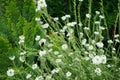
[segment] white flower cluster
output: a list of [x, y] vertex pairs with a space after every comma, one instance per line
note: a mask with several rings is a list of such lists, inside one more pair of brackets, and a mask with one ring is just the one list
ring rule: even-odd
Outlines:
[[20, 35], [22, 36], [19, 36], [19, 42], [17, 43], [21, 44], [24, 43], [25, 39], [24, 35]]
[[70, 15], [66, 15], [61, 17], [62, 20], [67, 20], [65, 19], [72, 17]]
[[106, 64], [107, 61], [107, 57], [104, 55], [99, 55], [101, 56], [97, 55], [92, 58], [92, 63], [96, 65], [102, 64]]
[[71, 26], [72, 27], [76, 25], [78, 23], [76, 22], [71, 22], [67, 23], [67, 26]]
[[45, 55], [46, 54], [47, 54], [46, 50], [41, 51], [40, 49], [39, 54], [40, 58], [41, 57]]
[[40, 39], [40, 35], [36, 35], [35, 40], [35, 41], [39, 41]]
[[42, 9], [42, 8], [46, 8], [47, 6], [46, 2], [44, 1], [46, 0], [38, 0], [37, 2], [37, 6], [36, 11], [38, 11]]
[[48, 25], [50, 24], [46, 23], [42, 25], [42, 28], [48, 28], [50, 26]]
[[57, 69], [54, 69], [50, 72], [53, 74], [58, 73], [60, 70], [60, 68], [55, 68]]

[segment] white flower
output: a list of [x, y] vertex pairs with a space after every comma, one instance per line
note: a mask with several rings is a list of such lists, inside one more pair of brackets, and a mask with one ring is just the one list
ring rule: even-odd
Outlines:
[[90, 54], [86, 51], [84, 51], [84, 54]]
[[25, 62], [25, 57], [24, 56], [20, 56], [19, 59], [21, 62]]
[[64, 33], [65, 31], [65, 29], [60, 29], [60, 32]]
[[103, 19], [106, 18], [102, 15], [100, 15], [99, 18]]
[[40, 36], [38, 34], [35, 38], [36, 41], [39, 41], [40, 40]]
[[38, 0], [37, 2], [37, 6], [36, 11], [42, 10], [40, 9], [42, 8], [46, 8], [47, 6], [46, 2], [44, 1], [46, 0]]
[[93, 57], [92, 62], [93, 64], [97, 65], [101, 64], [101, 57], [97, 55]]
[[84, 27], [84, 30], [90, 30], [90, 28], [86, 27]]
[[32, 75], [31, 74], [27, 74], [26, 79], [29, 79]]
[[67, 28], [67, 26], [65, 26], [64, 25], [63, 30], [66, 30]]
[[40, 49], [39, 53], [40, 57], [44, 56], [46, 54], [46, 50], [41, 51]]
[[67, 77], [69, 77], [73, 74], [72, 73], [68, 71], [66, 74]]
[[60, 18], [56, 17], [52, 19], [55, 21], [58, 21], [59, 19]]
[[96, 43], [97, 47], [102, 48], [103, 48], [104, 44], [102, 42], [98, 42]]
[[66, 44], [64, 44], [60, 47], [62, 47], [62, 50], [66, 50], [68, 47], [68, 45]]
[[83, 58], [87, 61], [91, 59], [89, 57], [85, 57]]
[[71, 26], [72, 27], [76, 25], [78, 23], [74, 22], [71, 22], [67, 23], [67, 26]]
[[35, 18], [35, 21], [40, 21], [42, 19], [38, 18]]
[[119, 43], [120, 41], [119, 39], [115, 39], [115, 41]]
[[43, 76], [39, 76], [34, 79], [36, 80], [44, 80]]
[[35, 80], [41, 80], [45, 79], [41, 76], [37, 77], [36, 76]]
[[43, 24], [42, 27], [44, 28], [48, 28], [49, 26], [49, 24], [47, 23], [45, 24]]
[[105, 28], [100, 26], [99, 25], [99, 29], [104, 30], [105, 30]]
[[7, 72], [7, 75], [10, 77], [14, 76], [14, 70], [13, 69], [9, 69]]
[[102, 63], [102, 64], [106, 64], [107, 60], [106, 56], [104, 55], [100, 55], [102, 56], [95, 55], [97, 56], [93, 57], [92, 61], [94, 65], [95, 64], [98, 65]]
[[91, 15], [90, 14], [86, 14], [86, 18], [91, 18]]
[[118, 38], [119, 36], [119, 34], [115, 34], [114, 37], [114, 38]]
[[101, 57], [101, 63], [106, 64], [107, 60], [106, 56], [104, 55], [99, 56]]
[[25, 38], [24, 35], [20, 35], [22, 36], [19, 36], [19, 42], [17, 43], [21, 44], [24, 43]]
[[95, 71], [95, 73], [99, 76], [101, 76], [101, 72], [102, 72], [100, 68], [96, 68]]
[[32, 67], [33, 70], [39, 67], [38, 66], [37, 64], [33, 64]]
[[24, 40], [25, 39], [24, 35], [23, 35], [19, 36], [20, 41], [21, 40]]
[[62, 16], [61, 18], [62, 20], [66, 20], [66, 16]]
[[47, 75], [45, 80], [51, 80], [52, 76], [50, 73], [49, 75]]
[[111, 40], [106, 41], [110, 44], [114, 42]]
[[109, 63], [107, 66], [108, 68], [112, 67]]
[[57, 69], [54, 69], [50, 72], [53, 74], [58, 73], [60, 70], [60, 68], [55, 68]]
[[78, 25], [81, 27], [84, 25], [80, 22]]
[[94, 21], [96, 22], [94, 23], [99, 25], [100, 23], [100, 21]]
[[99, 32], [95, 31], [94, 34], [96, 35], [101, 34]]
[[111, 49], [114, 51], [117, 49], [113, 48]]
[[73, 55], [72, 51], [70, 54], [69, 52], [69, 56]]
[[85, 45], [87, 41], [87, 39], [83, 39], [82, 41], [82, 45]]
[[88, 48], [89, 50], [93, 50], [94, 47], [91, 45], [89, 45]]
[[63, 57], [62, 53], [61, 55], [58, 55], [58, 58], [62, 58]]
[[89, 58], [93, 58], [94, 56], [94, 54], [89, 54]]
[[91, 43], [94, 44], [97, 42], [94, 40], [92, 40]]
[[61, 63], [63, 61], [60, 59], [56, 59], [56, 63]]
[[99, 11], [95, 11], [95, 13], [99, 15], [101, 13]]
[[13, 61], [15, 58], [15, 56], [10, 56], [9, 59]]
[[24, 51], [19, 54], [21, 55], [25, 55], [26, 53], [26, 51]]
[[79, 0], [81, 2], [84, 0]]
[[20, 44], [24, 43], [24, 40], [19, 40], [18, 44]]
[[58, 51], [54, 51], [54, 54], [57, 55], [60, 53]]
[[42, 38], [44, 39], [42, 39], [39, 41], [39, 45], [41, 46], [43, 46], [41, 45], [46, 43], [46, 39]]
[[70, 18], [72, 16], [68, 15], [64, 15], [67, 17], [65, 18]]
[[83, 37], [83, 33], [81, 31], [80, 33], [80, 38], [82, 38]]
[[67, 20], [65, 19], [70, 18], [70, 15], [66, 15], [61, 17], [62, 20]]

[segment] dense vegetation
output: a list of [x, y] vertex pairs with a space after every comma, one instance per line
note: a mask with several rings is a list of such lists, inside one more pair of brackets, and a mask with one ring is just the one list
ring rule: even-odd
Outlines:
[[[27, 80], [25, 79], [34, 80], [120, 80], [120, 61], [119, 56], [120, 58], [120, 39], [119, 34], [120, 36], [120, 0], [46, 0], [45, 4], [43, 0], [4, 0], [0, 0], [0, 80]], [[44, 5], [38, 2], [43, 1]], [[9, 74], [11, 70], [11, 76]]]

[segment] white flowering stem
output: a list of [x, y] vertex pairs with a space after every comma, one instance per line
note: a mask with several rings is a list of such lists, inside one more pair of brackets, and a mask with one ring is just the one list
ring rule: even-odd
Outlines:
[[[92, 4], [92, 0], [89, 0], [89, 13], [91, 16]], [[90, 19], [89, 17], [88, 26], [90, 28], [91, 17]]]
[[[101, 8], [101, 12], [103, 15], [104, 16], [105, 16], [104, 11], [104, 9], [103, 0], [101, 0], [101, 4], [100, 2]], [[104, 20], [104, 25], [107, 26], [107, 23], [105, 17]]]
[[74, 7], [73, 5], [74, 13], [75, 20], [77, 23], [77, 15], [76, 11], [77, 13], [76, 8], [76, 0], [73, 0], [73, 3]]
[[81, 1], [78, 5], [78, 9], [77, 7], [78, 11], [78, 21], [80, 24], [81, 20], [80, 12], [81, 10], [80, 11], [81, 8]]
[[96, 25], [95, 22], [97, 19], [98, 15], [97, 13], [94, 17], [94, 22], [93, 20], [94, 24], [93, 22], [93, 27], [91, 32], [93, 33], [96, 29]]
[[[110, 37], [108, 27], [107, 23], [105, 18], [104, 19], [104, 24], [106, 28], [107, 32], [106, 31], [107, 36], [106, 36], [108, 40]], [[101, 8], [101, 12], [104, 17], [105, 17], [104, 11], [104, 9], [103, 0], [101, 0], [101, 4], [100, 2]]]

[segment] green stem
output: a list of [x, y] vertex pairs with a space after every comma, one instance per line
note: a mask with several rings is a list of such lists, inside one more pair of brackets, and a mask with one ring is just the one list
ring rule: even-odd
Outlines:
[[[92, 4], [92, 0], [89, 0], [89, 14], [91, 15]], [[90, 19], [89, 17], [88, 26], [90, 28], [91, 17]]]
[[120, 0], [119, 0], [118, 4], [118, 8], [119, 12], [118, 11], [119, 20], [118, 18], [119, 23], [118, 24], [118, 28], [119, 30], [118, 31], [120, 36]]
[[[106, 28], [107, 32], [107, 39], [109, 39], [110, 38], [108, 26], [105, 18], [104, 19], [104, 24]], [[105, 17], [104, 10], [103, 0], [101, 0], [101, 11], [104, 17]]]

